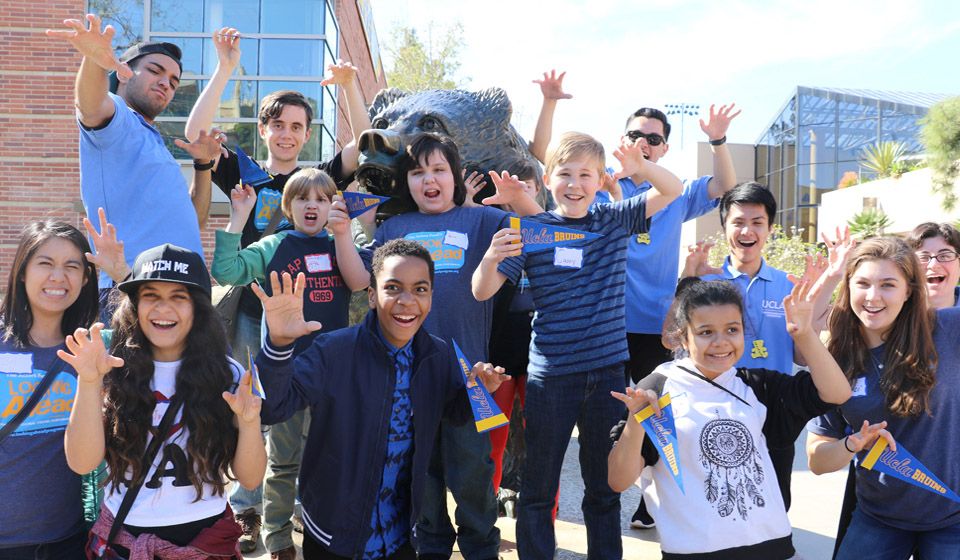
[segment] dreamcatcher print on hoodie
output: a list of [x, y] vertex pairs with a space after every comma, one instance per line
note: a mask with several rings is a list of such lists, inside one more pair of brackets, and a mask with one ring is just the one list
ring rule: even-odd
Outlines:
[[765, 501], [760, 491], [765, 476], [761, 456], [747, 427], [739, 421], [727, 419], [713, 419], [706, 424], [700, 433], [700, 463], [707, 471], [704, 490], [707, 501], [714, 506], [721, 517], [728, 517], [736, 512], [742, 520], [747, 520], [750, 509], [765, 507]]

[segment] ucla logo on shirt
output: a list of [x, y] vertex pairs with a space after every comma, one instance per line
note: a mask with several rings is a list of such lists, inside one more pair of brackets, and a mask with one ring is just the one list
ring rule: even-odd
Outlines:
[[418, 232], [407, 234], [405, 239], [417, 242], [427, 249], [434, 263], [435, 272], [452, 272], [459, 271], [465, 263], [465, 246], [468, 245], [466, 235], [458, 232], [441, 231], [433, 232]]
[[[257, 201], [254, 210], [254, 225], [258, 231], [264, 231], [268, 226], [274, 211], [279, 211], [282, 193], [273, 189], [264, 188], [260, 190], [257, 196]], [[281, 217], [276, 230], [280, 230], [289, 227], [289, 223], [285, 217]]]
[[764, 315], [774, 317], [784, 317], [784, 310], [782, 301], [765, 299], [761, 301], [761, 307]]

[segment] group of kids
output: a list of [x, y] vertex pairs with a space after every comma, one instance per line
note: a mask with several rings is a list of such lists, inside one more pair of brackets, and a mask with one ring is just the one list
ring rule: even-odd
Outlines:
[[[685, 184], [657, 162], [668, 150], [669, 123], [655, 108], [632, 113], [615, 157], [622, 169], [609, 175], [603, 145], [584, 133], [565, 133], [550, 144], [548, 123], [530, 146], [545, 168], [489, 174], [496, 196], [475, 202], [483, 177], [465, 175], [456, 143], [432, 132], [410, 137], [397, 172], [399, 191], [416, 209], [375, 223], [368, 211], [359, 228], [371, 241], [358, 247], [343, 195], [357, 162], [355, 142], [320, 169], [300, 169], [296, 159], [308, 133], [313, 110], [299, 93], [281, 92], [264, 98], [259, 115], [272, 181], [254, 188], [239, 181], [238, 154], [216, 145], [210, 168], [200, 159], [192, 192], [198, 221], [205, 224], [211, 181], [231, 197], [230, 222], [217, 236], [211, 275], [221, 284], [250, 286], [229, 335], [211, 301], [211, 280], [201, 253], [167, 243], [143, 251], [128, 265], [122, 233], [101, 208], [98, 227], [85, 218], [86, 235], [65, 222], [37, 221], [24, 228], [9, 274], [2, 306], [1, 369], [9, 383], [55, 379], [35, 411], [55, 410], [55, 387], [72, 387], [73, 401], [60, 408], [62, 423], [45, 425], [37, 412], [9, 431], [0, 423], [0, 490], [8, 503], [0, 529], [0, 559], [49, 558], [174, 559], [241, 558], [240, 545], [261, 500], [271, 558], [296, 558], [289, 528], [295, 494], [302, 506], [303, 558], [450, 558], [455, 538], [467, 560], [498, 558], [495, 456], [502, 459], [506, 431], [478, 433], [465, 388], [479, 381], [509, 410], [516, 392], [523, 396], [526, 455], [518, 504], [517, 545], [521, 558], [553, 558], [560, 470], [573, 428], [578, 429], [588, 558], [622, 558], [620, 494], [641, 478], [653, 478], [635, 518], [641, 526], [658, 525], [663, 558], [792, 559], [789, 481], [795, 440], [807, 427], [810, 470], [829, 473], [861, 462], [878, 438], [906, 448], [951, 488], [960, 488], [953, 426], [960, 417], [959, 233], [947, 224], [921, 224], [907, 240], [886, 236], [855, 243], [846, 232], [824, 239], [828, 258], [810, 257], [803, 277], [789, 277], [761, 256], [777, 212], [770, 190], [756, 183], [735, 184], [724, 134], [735, 113], [725, 106], [701, 124], [714, 150], [716, 175]], [[853, 467], [838, 558], [960, 558], [960, 504], [871, 470]], [[213, 36], [220, 64], [191, 114], [186, 138], [207, 137], [218, 100], [239, 58], [239, 34], [226, 28]], [[730, 255], [721, 269], [707, 264], [708, 243], [691, 247], [678, 283], [679, 224], [717, 207]], [[682, 487], [633, 415], [650, 406], [659, 416], [661, 397], [670, 394]], [[598, 235], [558, 250], [529, 251], [511, 217]], [[659, 333], [630, 329], [631, 294], [638, 287], [659, 293], [663, 316]], [[85, 525], [81, 474], [103, 471], [103, 499], [91, 530]], [[547, 122], [562, 92], [562, 73], [541, 79]], [[359, 324], [348, 326], [349, 296], [366, 289], [369, 311]], [[349, 63], [330, 68], [353, 105], [359, 97]], [[454, 340], [474, 366], [466, 375], [451, 348]], [[455, 530], [446, 511], [446, 488], [457, 503]], [[350, 111], [354, 129], [363, 129], [362, 103]], [[643, 274], [669, 276], [669, 282], [643, 286]], [[107, 277], [115, 284], [106, 301], [98, 293]]]

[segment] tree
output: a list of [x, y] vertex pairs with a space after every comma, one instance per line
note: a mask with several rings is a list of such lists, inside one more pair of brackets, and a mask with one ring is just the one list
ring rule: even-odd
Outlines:
[[861, 165], [868, 170], [876, 174], [876, 178], [899, 177], [906, 169], [903, 159], [907, 152], [906, 146], [902, 142], [888, 141], [882, 141], [864, 148], [861, 155]]
[[859, 239], [864, 239], [883, 235], [885, 228], [892, 224], [892, 220], [882, 210], [875, 208], [867, 208], [857, 214], [847, 222], [850, 229], [851, 235]]
[[933, 190], [942, 196], [941, 204], [944, 210], [951, 211], [957, 203], [957, 195], [954, 191], [954, 184], [960, 173], [960, 97], [953, 97], [932, 106], [922, 121], [921, 138], [927, 153], [927, 162], [933, 173]]
[[460, 65], [459, 58], [463, 29], [459, 22], [442, 32], [442, 39], [435, 44], [433, 39], [434, 35], [434, 24], [429, 25], [427, 32], [428, 38], [426, 45], [421, 41], [415, 29], [408, 27], [404, 27], [394, 30], [389, 43], [383, 47], [392, 59], [392, 67], [386, 71], [387, 85], [411, 92], [415, 92], [430, 89], [453, 89], [460, 86], [454, 76]]

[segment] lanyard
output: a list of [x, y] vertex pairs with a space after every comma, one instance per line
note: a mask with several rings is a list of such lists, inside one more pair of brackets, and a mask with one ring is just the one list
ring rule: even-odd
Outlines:
[[748, 402], [728, 389], [699, 373], [680, 365], [675, 366], [693, 376], [703, 380], [727, 393], [747, 406], [752, 408], [752, 405]]

